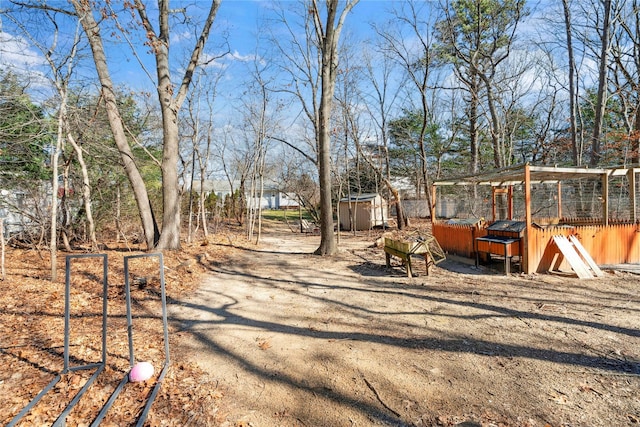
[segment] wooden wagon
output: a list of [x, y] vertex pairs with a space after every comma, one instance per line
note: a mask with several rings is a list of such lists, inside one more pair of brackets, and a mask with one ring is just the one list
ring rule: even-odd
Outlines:
[[423, 258], [425, 262], [427, 275], [429, 275], [430, 267], [435, 265], [445, 259], [445, 255], [437, 241], [433, 236], [419, 236], [410, 241], [408, 240], [396, 239], [385, 237], [385, 243], [384, 248], [387, 268], [391, 268], [391, 256], [399, 257], [405, 267], [409, 278], [413, 277], [411, 260], [412, 256], [417, 256]]

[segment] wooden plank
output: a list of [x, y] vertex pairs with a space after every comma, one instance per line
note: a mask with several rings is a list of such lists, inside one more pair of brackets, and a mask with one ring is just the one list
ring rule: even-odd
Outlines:
[[555, 244], [566, 259], [579, 278], [585, 279], [594, 277], [589, 270], [574, 248], [574, 247], [565, 236], [559, 235], [554, 235], [553, 238]]
[[572, 235], [568, 237], [570, 241], [574, 245], [578, 252], [596, 276], [601, 277], [605, 275], [595, 262], [588, 252], [583, 246], [576, 236]]
[[412, 276], [410, 255], [406, 253], [402, 252], [395, 248], [387, 246], [385, 245], [384, 250], [387, 256], [386, 257], [387, 267], [390, 267], [390, 255], [396, 256], [402, 260], [405, 266], [408, 278], [411, 278]]
[[402, 259], [402, 260], [406, 260], [406, 259], [408, 255], [405, 253], [395, 248], [389, 246], [385, 246], [384, 249], [385, 252], [398, 257]]

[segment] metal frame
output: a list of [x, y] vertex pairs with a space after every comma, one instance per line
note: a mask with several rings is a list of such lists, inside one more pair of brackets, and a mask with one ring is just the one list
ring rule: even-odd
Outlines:
[[[144, 258], [157, 257], [159, 261], [159, 273], [161, 288], [162, 316], [164, 336], [165, 363], [154, 388], [151, 393], [140, 416], [139, 417], [136, 426], [141, 427], [144, 423], [154, 400], [161, 386], [170, 364], [167, 311], [164, 272], [163, 257], [161, 253], [154, 254], [145, 254], [128, 256], [124, 257], [125, 293], [126, 299], [127, 321], [127, 327], [129, 346], [129, 355], [130, 369], [135, 365], [135, 359], [133, 341], [133, 322], [131, 304], [129, 260], [139, 258]], [[129, 381], [128, 372], [121, 381], [101, 410], [97, 417], [91, 425], [91, 427], [98, 426], [124, 387]]]
[[[64, 339], [64, 364], [63, 371], [59, 374], [12, 419], [7, 425], [7, 427], [14, 427], [39, 401], [49, 391], [61, 380], [63, 374], [76, 371], [97, 368], [96, 372], [90, 377], [81, 389], [58, 417], [53, 424], [54, 427], [61, 427], [65, 425], [66, 417], [97, 377], [104, 369], [106, 365], [107, 313], [108, 264], [107, 254], [83, 254], [79, 255], [70, 255], [66, 256], [65, 275], [65, 316]], [[71, 260], [78, 258], [102, 258], [103, 262], [103, 300], [102, 333], [102, 349], [100, 362], [70, 367], [69, 362], [70, 308], [71, 270]]]

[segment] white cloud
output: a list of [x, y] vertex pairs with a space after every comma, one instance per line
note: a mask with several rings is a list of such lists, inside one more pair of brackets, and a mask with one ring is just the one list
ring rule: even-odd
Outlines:
[[23, 39], [0, 30], [0, 66], [5, 72], [9, 71], [15, 73], [23, 82], [28, 83], [29, 91], [36, 100], [41, 100], [50, 96], [52, 87], [50, 81], [43, 72], [46, 68], [47, 64], [45, 59], [39, 51], [35, 50]]
[[178, 44], [184, 41], [188, 41], [193, 39], [192, 34], [192, 33], [186, 30], [179, 33], [173, 33], [171, 36], [171, 44]]
[[258, 58], [257, 55], [253, 54], [245, 55], [241, 55], [237, 50], [230, 54], [230, 57], [234, 60], [241, 62], [250, 62], [254, 61]]
[[255, 54], [242, 55], [236, 50], [223, 56], [219, 53], [211, 54], [207, 53], [203, 53], [200, 63], [205, 65], [205, 67], [221, 69], [227, 69], [235, 63], [243, 64], [252, 62], [257, 60], [261, 64], [265, 64], [265, 61], [259, 56]]
[[6, 68], [11, 68], [23, 72], [30, 72], [36, 67], [46, 66], [45, 60], [41, 54], [31, 48], [29, 44], [22, 39], [5, 32], [0, 32], [0, 65]]

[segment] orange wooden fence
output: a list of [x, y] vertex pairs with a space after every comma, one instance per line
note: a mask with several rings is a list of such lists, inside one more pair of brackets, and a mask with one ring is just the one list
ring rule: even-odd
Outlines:
[[553, 235], [575, 235], [587, 251], [598, 265], [626, 263], [640, 263], [640, 225], [634, 224], [613, 224], [606, 226], [601, 225], [566, 227], [552, 227], [544, 229], [532, 228], [527, 240], [527, 248], [529, 252], [529, 272], [538, 272], [547, 271], [557, 251], [551, 243]]
[[486, 229], [473, 225], [437, 223], [436, 223], [432, 225], [432, 233], [442, 248], [445, 252], [469, 258], [475, 259], [475, 238], [488, 235]]
[[[541, 272], [548, 271], [558, 257], [558, 250], [552, 242], [553, 235], [575, 235], [597, 264], [640, 263], [640, 224], [611, 224], [607, 226], [601, 225], [563, 226], [542, 228], [532, 227], [526, 238], [526, 246], [525, 251], [528, 261], [527, 272]], [[486, 229], [475, 226], [455, 224], [435, 223], [432, 228], [432, 232], [445, 252], [475, 259], [475, 238], [487, 235]]]

